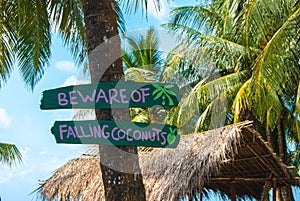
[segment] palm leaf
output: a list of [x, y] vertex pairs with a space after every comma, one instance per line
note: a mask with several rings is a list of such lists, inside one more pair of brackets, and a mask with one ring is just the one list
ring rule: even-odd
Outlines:
[[1, 143], [0, 141], [0, 162], [11, 165], [14, 163], [19, 162], [21, 162], [21, 154], [15, 145], [11, 144]]
[[135, 60], [133, 55], [129, 53], [127, 53], [123, 48], [122, 53], [122, 60], [124, 64], [124, 68], [127, 69], [133, 67], [138, 66], [138, 65]]
[[127, 44], [123, 50], [123, 54], [124, 64], [125, 68], [136, 67], [142, 68], [147, 70], [158, 71], [157, 66], [160, 66], [162, 59], [162, 55], [161, 51], [158, 50], [159, 46], [159, 42], [157, 32], [152, 28], [150, 28], [147, 32], [145, 36], [143, 35], [137, 35], [125, 36], [124, 39], [126, 40]]
[[44, 73], [45, 69], [49, 64], [49, 60], [51, 55], [50, 46], [51, 48], [51, 34], [50, 25], [48, 17], [47, 3], [44, 1], [34, 0], [30, 1], [26, 0], [19, 0], [18, 5], [18, 13], [19, 17], [18, 22], [20, 23], [18, 29], [18, 39], [16, 47], [17, 57], [20, 72], [25, 83], [33, 89], [35, 85], [41, 78]]
[[211, 113], [212, 105], [213, 107], [213, 102], [209, 103], [211, 104], [208, 104], [204, 111], [202, 112], [196, 123], [194, 133], [195, 133], [202, 129], [204, 126], [205, 120], [206, 122], [209, 118], [209, 114]]
[[[133, 113], [131, 111], [132, 121], [133, 122], [139, 122], [146, 123], [150, 123], [151, 120], [149, 111], [145, 109], [139, 109], [137, 113], [136, 111]], [[138, 109], [133, 109], [136, 110], [137, 110]], [[132, 108], [131, 110], [133, 110]]]
[[126, 80], [129, 80], [137, 82], [154, 82], [156, 79], [156, 75], [155, 73], [151, 71], [138, 68], [130, 68], [125, 71], [125, 76]]
[[[300, 71], [298, 61], [300, 54], [299, 50], [300, 46], [300, 42], [299, 38], [300, 28], [298, 25], [300, 22], [300, 8], [298, 8], [282, 25], [276, 32], [268, 42], [260, 56], [258, 57], [253, 65], [253, 72], [251, 86], [251, 92], [252, 96], [259, 107], [256, 111], [258, 116], [262, 119], [264, 118], [266, 113], [269, 108], [268, 105], [271, 105], [271, 102], [276, 103], [277, 107], [273, 107], [277, 114], [280, 114], [282, 106], [279, 108], [280, 102], [277, 95], [282, 96], [282, 94], [292, 91], [300, 78]], [[269, 98], [272, 97], [273, 101]]]
[[194, 29], [195, 30], [203, 30], [204, 32], [208, 31], [211, 32], [214, 30], [218, 29], [218, 21], [222, 20], [221, 16], [213, 9], [213, 7], [206, 5], [199, 5], [195, 6], [184, 6], [176, 8], [173, 9], [170, 13], [171, 19], [171, 23], [162, 25], [173, 29], [174, 31], [179, 27], [176, 25], [186, 25], [186, 26]]
[[80, 0], [50, 0], [48, 6], [51, 17], [52, 24], [54, 28], [59, 34], [63, 41], [64, 45], [70, 49], [71, 53], [77, 64], [82, 64], [87, 58], [86, 38], [85, 33], [82, 5]]
[[300, 141], [300, 83], [299, 81], [298, 87], [296, 99], [296, 107], [295, 112], [296, 110], [295, 115], [293, 129], [296, 134], [297, 132], [297, 139], [299, 143]]
[[241, 111], [245, 110], [251, 107], [251, 104], [248, 96], [249, 92], [249, 87], [251, 80], [252, 79], [250, 79], [243, 83], [243, 84], [236, 95], [234, 99], [234, 101], [232, 107], [232, 112], [234, 115], [234, 121], [235, 123], [240, 121], [240, 115]]
[[124, 15], [122, 11], [121, 6], [119, 2], [119, 1], [116, 0], [115, 3], [115, 9], [117, 17], [118, 28], [121, 33], [125, 33], [126, 31], [126, 23]]
[[[130, 14], [133, 12], [137, 12], [138, 8], [141, 8], [142, 10], [142, 14], [147, 16], [148, 5], [148, 1], [146, 0], [118, 0], [116, 1], [123, 5], [124, 9], [125, 9], [125, 13]], [[159, 11], [161, 7], [161, 0], [152, 0], [156, 9], [157, 10]], [[168, 2], [171, 0], [167, 0]]]
[[16, 45], [16, 33], [17, 35], [16, 29], [17, 31], [16, 23], [14, 18], [16, 14], [17, 9], [17, 5], [16, 2], [14, 2], [2, 1], [0, 5], [1, 12], [0, 17], [0, 89], [2, 85], [2, 83], [6, 82], [9, 77], [13, 67], [13, 63], [15, 58], [14, 51], [13, 47]]
[[[201, 113], [197, 121], [196, 126], [198, 131], [203, 125], [205, 118], [209, 118], [211, 106], [215, 109], [218, 105], [218, 101], [222, 100], [222, 104], [224, 105], [230, 97], [236, 94], [242, 82], [247, 79], [248, 71], [243, 71], [230, 74], [226, 76], [220, 77], [209, 82], [209, 77], [208, 77], [197, 84], [188, 94], [188, 95], [182, 98], [178, 106], [173, 110], [169, 116], [176, 115], [176, 118], [174, 119], [168, 117], [168, 121], [174, 122], [175, 119], [178, 126], [181, 127], [187, 124], [192, 118], [197, 116]], [[217, 109], [220, 111], [223, 109]], [[226, 97], [227, 99], [221, 98]]]

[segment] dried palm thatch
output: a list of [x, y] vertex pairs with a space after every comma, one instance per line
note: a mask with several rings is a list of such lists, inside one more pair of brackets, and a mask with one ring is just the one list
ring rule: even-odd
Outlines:
[[[265, 182], [272, 182], [276, 177], [277, 186], [284, 185], [294, 185], [299, 186], [299, 182], [292, 174], [284, 164], [282, 164], [266, 143], [261, 138], [255, 130], [251, 128], [251, 123], [246, 122], [238, 124], [232, 125], [226, 127], [197, 134], [193, 134], [182, 137], [177, 149], [154, 149], [149, 152], [140, 154], [140, 162], [147, 195], [147, 200], [156, 201], [163, 200], [167, 201], [172, 200], [178, 200], [185, 195], [192, 196], [196, 192], [201, 192], [205, 189], [210, 189], [230, 196], [231, 191], [230, 186], [231, 183], [237, 183], [236, 188], [236, 195], [242, 198], [248, 197], [249, 198], [259, 199], [263, 192]], [[102, 180], [99, 162], [99, 158], [96, 157], [92, 158], [78, 158], [70, 161], [56, 172], [55, 174], [42, 185], [40, 190], [42, 195], [47, 199], [52, 200], [56, 198], [63, 201], [68, 200], [80, 200], [84, 201], [97, 200], [104, 200], [104, 191], [102, 185]], [[234, 168], [234, 179], [231, 173]]]

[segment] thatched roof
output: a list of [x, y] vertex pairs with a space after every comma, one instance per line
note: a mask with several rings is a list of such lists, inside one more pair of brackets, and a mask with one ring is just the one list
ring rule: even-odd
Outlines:
[[[299, 186], [299, 182], [288, 169], [277, 157], [259, 135], [251, 126], [252, 125], [248, 122], [232, 125], [226, 127], [197, 134], [193, 134], [182, 137], [177, 149], [154, 149], [147, 153], [140, 154], [140, 162], [148, 200], [154, 201], [163, 200], [179, 200], [181, 196], [191, 195], [204, 189], [210, 189], [230, 196], [231, 171], [231, 167], [234, 167], [237, 196], [259, 199], [263, 191], [265, 181], [273, 181], [276, 177], [277, 186], [284, 185], [295, 185]], [[56, 173], [41, 186], [41, 193], [50, 199], [57, 198], [75, 200], [80, 196], [82, 201], [99, 200], [104, 200], [103, 195], [102, 180], [99, 162], [99, 158], [96, 157], [92, 158], [77, 158], [70, 161], [56, 172]]]

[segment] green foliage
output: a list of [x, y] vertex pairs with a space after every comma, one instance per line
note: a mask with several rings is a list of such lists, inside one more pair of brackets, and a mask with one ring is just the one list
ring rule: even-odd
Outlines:
[[162, 62], [162, 55], [161, 51], [157, 50], [159, 49], [159, 42], [157, 32], [152, 28], [150, 28], [145, 35], [139, 34], [141, 35], [135, 36], [128, 36], [123, 39], [125, 39], [124, 44], [129, 44], [123, 48], [123, 50], [122, 59], [124, 64], [124, 68], [127, 69], [134, 67], [143, 69], [151, 71], [158, 71], [160, 66]]
[[[195, 6], [186, 6], [173, 9], [171, 13], [171, 22], [163, 25], [169, 29], [181, 35], [181, 44], [169, 56], [169, 64], [180, 68], [184, 66], [201, 73], [198, 66], [203, 64], [203, 59], [194, 59], [204, 57], [214, 63], [214, 67], [208, 66], [213, 72], [219, 74], [220, 78], [209, 81], [210, 88], [201, 87], [192, 89], [192, 93], [197, 93], [199, 107], [197, 110], [203, 115], [195, 114], [183, 117], [186, 122], [198, 115], [199, 128], [205, 124], [203, 114], [209, 118], [210, 108], [215, 100], [223, 96], [236, 86], [240, 86], [229, 98], [233, 99], [229, 111], [234, 117], [235, 122], [244, 118], [243, 114], [249, 110], [253, 111], [257, 119], [272, 129], [274, 129], [285, 105], [282, 96], [293, 96], [296, 92], [300, 75], [299, 61], [300, 55], [300, 43], [299, 32], [300, 14], [299, 1], [283, 1], [279, 0], [273, 1], [221, 0], [217, 0]], [[183, 104], [177, 109], [181, 111], [187, 111], [195, 99], [188, 95], [188, 103]], [[233, 76], [241, 71], [245, 73], [243, 78], [229, 81], [222, 78]], [[178, 118], [182, 120], [180, 112]], [[191, 57], [194, 62], [189, 62]]]
[[[16, 1], [0, 0], [0, 7], [1, 11], [0, 18], [0, 88], [6, 82], [10, 75], [14, 66], [17, 66], [26, 85], [32, 89], [42, 77], [50, 62], [51, 52], [51, 40], [53, 32], [58, 33], [64, 44], [70, 51], [74, 59], [78, 65], [87, 62], [87, 53], [84, 23], [82, 7], [80, 0], [21, 0]], [[116, 12], [118, 25], [121, 32], [125, 32], [125, 21], [119, 4], [116, 4]]]
[[21, 162], [21, 158], [22, 156], [21, 154], [15, 145], [12, 144], [0, 143], [0, 162], [5, 164], [12, 165], [12, 164], [17, 162]]
[[152, 82], [156, 81], [157, 74], [156, 73], [152, 71], [139, 68], [133, 67], [129, 68], [125, 71], [125, 79], [137, 82]]
[[[278, 142], [278, 124], [282, 124], [282, 130], [291, 143], [295, 143], [296, 148], [299, 148], [300, 131], [299, 127], [300, 123], [299, 101], [300, 87], [299, 83], [300, 77], [300, 0], [285, 1], [281, 0], [215, 0], [194, 6], [177, 7], [171, 11], [171, 22], [163, 25], [172, 32], [180, 33], [180, 45], [169, 54], [166, 65], [184, 72], [188, 72], [187, 78], [193, 80], [192, 74], [198, 74], [201, 80], [188, 91], [177, 108], [172, 109], [167, 119], [168, 122], [177, 123], [187, 133], [191, 131], [188, 127], [193, 126], [196, 132], [248, 119], [255, 121], [255, 125], [264, 138], [270, 132], [274, 150], [278, 153], [279, 147], [282, 142]], [[299, 154], [297, 150], [290, 152], [289, 163], [299, 167]], [[220, 124], [213, 122], [219, 118]]]
[[[133, 12], [137, 12], [138, 8], [141, 8], [144, 15], [145, 14], [147, 17], [148, 2], [150, 1], [146, 0], [115, 0], [120, 4], [122, 4], [124, 9], [127, 14], [129, 14]], [[156, 10], [160, 10], [161, 6], [161, 0], [152, 0], [156, 9]], [[167, 0], [168, 2], [171, 0]]]
[[[159, 46], [159, 41], [157, 33], [153, 28], [150, 28], [145, 35], [139, 34], [125, 37], [123, 43], [124, 45], [122, 57], [123, 62], [125, 71], [125, 79], [138, 82], [155, 82], [159, 80], [160, 74], [164, 70], [161, 68], [162, 62], [162, 53], [158, 50]], [[130, 114], [133, 122], [147, 122], [149, 123], [158, 116], [159, 111], [154, 111], [148, 108], [130, 108]], [[155, 91], [156, 99], [170, 96], [168, 94], [165, 95], [166, 92], [159, 93], [159, 88]], [[161, 103], [165, 103], [164, 99]]]
[[51, 29], [50, 22], [48, 18], [47, 2], [43, 1], [35, 0], [36, 1], [19, 0], [17, 10], [15, 16], [18, 20], [17, 28], [16, 47], [16, 55], [20, 72], [25, 83], [32, 88], [41, 78], [44, 73], [46, 67], [49, 65], [51, 53], [50, 49], [51, 43]]
[[65, 46], [70, 49], [73, 57], [78, 64], [81, 64], [86, 59], [87, 55], [86, 43], [83, 14], [81, 0], [48, 0], [49, 20], [51, 23], [53, 28], [60, 36]]

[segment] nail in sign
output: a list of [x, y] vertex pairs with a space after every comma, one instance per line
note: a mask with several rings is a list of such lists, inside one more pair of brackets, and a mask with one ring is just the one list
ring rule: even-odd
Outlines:
[[41, 101], [41, 109], [60, 109], [83, 108], [124, 108], [147, 107], [151, 107], [156, 105], [165, 106], [177, 106], [180, 100], [181, 95], [177, 86], [172, 84], [150, 83], [141, 83], [129, 81], [121, 81], [117, 82], [102, 82], [95, 84], [77, 85], [47, 90], [43, 92], [43, 97]]

